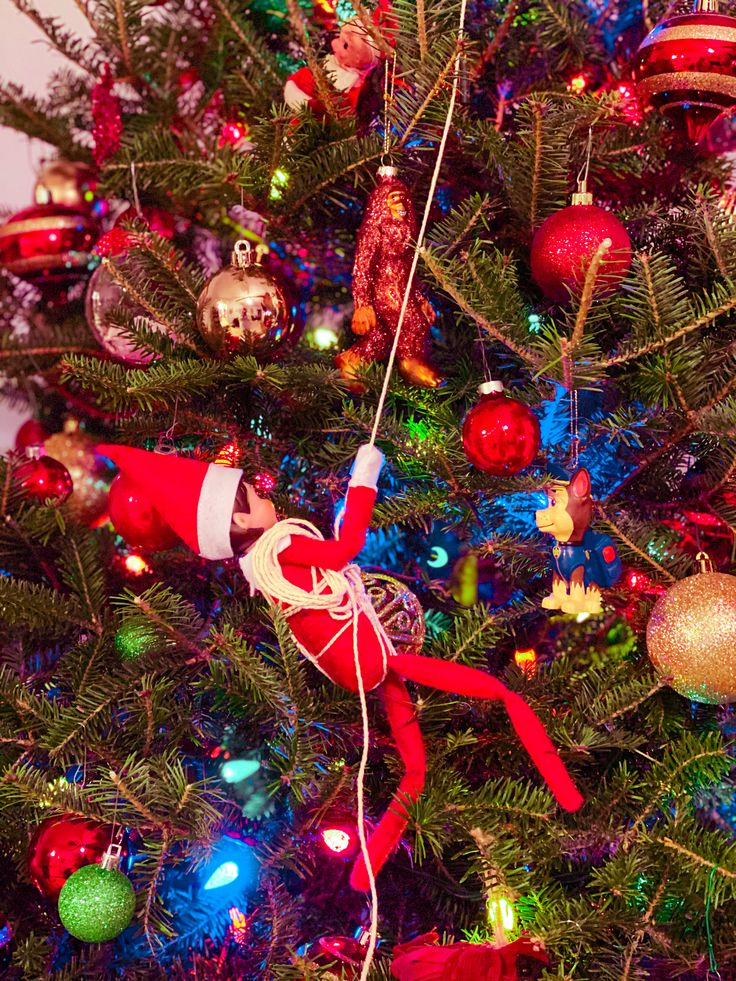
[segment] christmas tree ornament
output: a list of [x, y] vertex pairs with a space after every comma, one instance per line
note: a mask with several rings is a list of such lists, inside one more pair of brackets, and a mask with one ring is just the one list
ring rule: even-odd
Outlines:
[[736, 106], [736, 18], [719, 12], [717, 0], [695, 0], [692, 11], [669, 16], [656, 25], [641, 43], [634, 62], [633, 72], [638, 98], [644, 107], [662, 112], [694, 143], [700, 142], [716, 119]]
[[0, 912], [0, 971], [10, 966], [15, 945], [14, 942], [14, 932], [12, 924], [4, 913]]
[[135, 908], [135, 893], [130, 881], [119, 868], [121, 853], [120, 845], [109, 845], [99, 864], [87, 864], [71, 875], [62, 888], [58, 900], [59, 917], [63, 925], [74, 938], [88, 943], [101, 943], [114, 939], [130, 924]]
[[27, 853], [29, 873], [32, 882], [47, 899], [56, 901], [63, 886], [70, 876], [84, 866], [100, 862], [114, 834], [112, 827], [96, 820], [75, 815], [63, 815], [47, 818], [35, 830], [30, 840]]
[[145, 326], [150, 329], [162, 330], [161, 325], [156, 323], [149, 318], [146, 310], [131, 299], [126, 289], [117, 282], [107, 266], [103, 263], [94, 271], [87, 288], [85, 303], [85, 315], [91, 331], [101, 348], [114, 358], [129, 367], [140, 367], [151, 362], [156, 356], [153, 352], [141, 348], [140, 342], [124, 327], [115, 323], [115, 313], [121, 311], [132, 320], [139, 317], [145, 320]]
[[539, 530], [554, 537], [555, 543], [552, 549], [553, 564], [552, 593], [542, 600], [542, 608], [574, 614], [601, 614], [601, 590], [615, 584], [621, 573], [621, 562], [611, 536], [593, 532], [589, 527], [592, 517], [593, 505], [590, 476], [587, 470], [579, 468], [568, 481], [557, 481], [547, 488], [549, 506], [535, 513], [536, 524]]
[[39, 289], [45, 301], [51, 304], [65, 303], [70, 288], [87, 276], [94, 263], [91, 249], [98, 229], [92, 216], [77, 209], [51, 203], [44, 205], [34, 205], [15, 214], [0, 228], [0, 264], [6, 271], [35, 286]]
[[366, 946], [357, 939], [345, 936], [324, 936], [307, 945], [301, 954], [301, 958], [312, 968], [322, 968], [331, 966], [334, 972], [326, 975], [321, 971], [320, 977], [346, 980], [359, 978], [366, 954]]
[[108, 495], [108, 510], [110, 519], [116, 532], [131, 546], [149, 549], [167, 549], [177, 545], [178, 538], [146, 497], [142, 496], [136, 485], [127, 480], [122, 474], [118, 474], [111, 483]]
[[631, 265], [631, 242], [624, 226], [612, 213], [594, 204], [592, 195], [587, 191], [585, 180], [579, 180], [577, 193], [573, 194], [571, 205], [549, 216], [537, 229], [532, 242], [530, 260], [533, 279], [547, 297], [560, 303], [569, 298], [569, 290], [576, 294], [582, 287], [589, 268], [597, 253], [603, 252], [594, 287], [595, 292], [614, 289], [625, 277]]
[[705, 553], [698, 553], [701, 572], [675, 583], [657, 600], [647, 626], [647, 647], [649, 656], [658, 673], [678, 692], [690, 700], [710, 704], [728, 704], [736, 702], [736, 577], [713, 571], [711, 561]]
[[519, 473], [531, 464], [539, 452], [541, 436], [539, 422], [528, 406], [504, 395], [504, 385], [499, 381], [487, 381], [479, 386], [480, 401], [466, 415], [463, 423], [462, 434], [463, 447], [470, 463], [487, 473], [497, 476], [507, 476]]
[[528, 937], [522, 937], [508, 944], [497, 946], [487, 943], [460, 942], [447, 945], [438, 945], [438, 933], [430, 932], [394, 947], [391, 976], [399, 981], [463, 981], [517, 981], [540, 978], [549, 961], [541, 941]]
[[120, 100], [113, 92], [115, 81], [112, 76], [110, 66], [106, 63], [99, 80], [92, 90], [91, 99], [91, 107], [93, 119], [93, 150], [95, 161], [101, 167], [108, 158], [116, 153], [120, 146], [120, 141], [123, 131]]
[[387, 635], [398, 653], [407, 654], [417, 654], [421, 652], [424, 642], [426, 631], [423, 608], [414, 593], [398, 580], [384, 573], [362, 572], [361, 577], [368, 597]]
[[70, 161], [59, 158], [45, 163], [42, 167], [34, 188], [34, 199], [37, 205], [56, 204], [79, 211], [93, 213], [98, 217], [106, 210], [101, 202], [96, 197], [97, 178], [93, 168], [87, 164], [77, 161]]
[[72, 518], [89, 526], [95, 526], [102, 522], [106, 514], [109, 481], [111, 477], [109, 465], [101, 456], [96, 453], [94, 440], [81, 431], [77, 420], [69, 419], [64, 424], [63, 431], [52, 435], [45, 440], [44, 448], [47, 455], [65, 466], [72, 478], [74, 489], [67, 506], [67, 512]]
[[66, 467], [55, 459], [43, 454], [43, 447], [33, 446], [26, 449], [27, 460], [19, 465], [14, 473], [15, 481], [27, 497], [40, 504], [59, 505], [68, 500], [73, 491], [73, 479]]
[[[403, 679], [468, 696], [502, 701], [520, 739], [563, 807], [575, 811], [583, 801], [541, 723], [526, 703], [490, 674], [456, 663], [396, 651], [368, 597], [358, 567], [349, 564], [362, 548], [373, 511], [383, 456], [371, 443], [360, 448], [354, 465], [338, 538], [328, 541], [309, 522], [292, 520], [278, 521], [273, 505], [257, 496], [253, 487], [242, 484], [242, 471], [190, 459], [166, 457], [127, 447], [102, 446], [98, 449], [116, 462], [124, 474], [141, 486], [187, 545], [201, 557], [218, 559], [240, 553], [240, 567], [253, 592], [258, 591], [283, 612], [299, 650], [333, 682], [360, 695], [363, 713], [366, 692], [381, 686], [392, 734], [406, 769], [390, 807], [379, 822], [352, 871], [351, 882], [356, 889], [371, 890], [372, 874], [377, 874], [400, 839], [409, 820], [405, 802], [417, 799], [425, 783], [425, 749], [414, 706]], [[359, 790], [357, 824], [361, 827], [363, 798]], [[368, 742], [364, 742], [364, 756], [367, 763]]]
[[114, 640], [115, 648], [123, 660], [134, 661], [144, 655], [152, 652], [157, 645], [159, 639], [155, 631], [149, 623], [130, 622], [122, 625], [116, 632]]
[[43, 446], [46, 438], [51, 435], [41, 423], [35, 419], [28, 419], [21, 425], [16, 434], [15, 441], [15, 450], [24, 451], [29, 447], [34, 446]]
[[[374, 361], [387, 362], [397, 329], [404, 295], [409, 279], [418, 228], [413, 204], [408, 188], [398, 177], [396, 168], [385, 166], [378, 170], [379, 183], [369, 197], [357, 240], [352, 287], [354, 306], [352, 331], [363, 338], [336, 356], [335, 362], [342, 375], [357, 392], [362, 389], [356, 373]], [[434, 310], [415, 282], [411, 289], [397, 349], [399, 370], [407, 382], [424, 387], [437, 388], [444, 380], [430, 362], [429, 348], [430, 330], [435, 320]]]
[[266, 358], [271, 357], [298, 339], [301, 329], [296, 316], [296, 307], [291, 304], [281, 286], [271, 272], [261, 264], [262, 248], [252, 248], [248, 240], [238, 240], [233, 249], [230, 266], [221, 270], [208, 282], [198, 299], [196, 318], [201, 334], [217, 355], [227, 358], [240, 354]]
[[[127, 205], [117, 216], [113, 227], [117, 229], [125, 226], [125, 224], [135, 220], [142, 222], [153, 232], [160, 237], [170, 241], [176, 236], [176, 217], [170, 212], [162, 208], [148, 205], [140, 206], [137, 210], [134, 205]], [[135, 232], [129, 232], [131, 239], [128, 248], [132, 246], [137, 236]], [[94, 250], [98, 253], [98, 247]]]

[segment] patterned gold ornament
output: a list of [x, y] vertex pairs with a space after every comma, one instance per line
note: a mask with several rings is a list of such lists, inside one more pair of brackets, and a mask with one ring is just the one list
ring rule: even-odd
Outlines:
[[700, 552], [701, 572], [678, 582], [659, 598], [651, 615], [647, 628], [647, 645], [650, 658], [661, 677], [670, 679], [671, 686], [682, 695], [694, 701], [713, 704], [727, 704], [736, 701], [736, 577], [713, 571], [707, 556]]
[[368, 597], [397, 653], [404, 654], [418, 654], [421, 650], [424, 642], [426, 631], [423, 608], [414, 593], [398, 580], [384, 573], [361, 573]]
[[73, 492], [66, 505], [68, 513], [75, 519], [89, 526], [94, 526], [106, 515], [108, 489], [114, 472], [95, 451], [95, 441], [80, 431], [77, 420], [66, 420], [63, 431], [49, 437], [44, 444], [47, 455], [62, 463], [71, 475], [74, 487]]

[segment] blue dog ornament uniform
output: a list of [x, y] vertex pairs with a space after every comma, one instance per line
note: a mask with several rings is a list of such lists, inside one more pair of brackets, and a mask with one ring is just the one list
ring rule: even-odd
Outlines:
[[553, 572], [552, 593], [542, 600], [543, 608], [576, 614], [581, 613], [597, 614], [601, 612], [601, 590], [615, 584], [621, 573], [621, 562], [611, 536], [594, 532], [589, 527], [592, 516], [591, 480], [587, 470], [579, 468], [568, 481], [558, 481], [548, 488], [548, 507], [536, 512], [536, 524], [540, 530], [553, 536], [556, 540], [552, 550]]

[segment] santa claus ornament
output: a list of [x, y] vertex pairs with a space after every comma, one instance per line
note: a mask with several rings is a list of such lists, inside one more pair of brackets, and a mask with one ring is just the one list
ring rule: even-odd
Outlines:
[[[369, 197], [357, 240], [352, 287], [354, 306], [351, 330], [362, 338], [336, 357], [335, 362], [342, 375], [356, 391], [363, 390], [357, 379], [357, 372], [375, 361], [384, 362], [388, 360], [399, 322], [404, 294], [409, 281], [417, 230], [415, 210], [408, 188], [398, 177], [396, 167], [382, 166], [378, 173], [379, 183]], [[410, 290], [397, 350], [399, 371], [408, 383], [430, 388], [441, 386], [444, 380], [430, 361], [429, 346], [430, 330], [435, 318], [434, 310], [414, 281]]]
[[584, 803], [538, 718], [519, 695], [508, 690], [498, 679], [474, 668], [412, 654], [397, 653], [367, 595], [358, 567], [349, 563], [362, 550], [372, 514], [383, 455], [369, 443], [358, 451], [336, 539], [327, 541], [309, 521], [278, 520], [272, 503], [259, 497], [252, 486], [244, 482], [242, 470], [183, 458], [164, 456], [124, 446], [103, 445], [97, 449], [116, 463], [128, 481], [139, 486], [186, 545], [204, 558], [219, 560], [236, 556], [253, 593], [260, 592], [286, 616], [294, 639], [301, 652], [334, 683], [359, 694], [363, 706], [365, 693], [380, 688], [394, 740], [406, 769], [394, 798], [353, 867], [351, 882], [356, 889], [367, 890], [401, 837], [409, 820], [405, 802], [417, 799], [423, 787], [426, 767], [423, 739], [405, 680], [469, 697], [502, 701], [518, 736], [561, 805], [571, 811]]
[[[328, 81], [332, 85], [335, 106], [341, 115], [355, 113], [364, 82], [368, 75], [380, 62], [381, 54], [375, 41], [359, 17], [353, 17], [343, 25], [338, 36], [331, 41], [332, 53], [325, 59], [322, 66]], [[307, 64], [288, 77], [284, 89], [284, 101], [295, 112], [307, 107], [318, 117], [323, 117], [328, 111], [319, 94], [313, 71]], [[380, 5], [373, 13], [373, 23], [378, 27], [387, 12]]]

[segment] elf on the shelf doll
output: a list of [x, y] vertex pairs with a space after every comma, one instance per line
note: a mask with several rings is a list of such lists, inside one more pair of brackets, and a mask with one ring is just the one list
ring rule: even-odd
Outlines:
[[[406, 770], [395, 796], [367, 843], [371, 866], [376, 874], [399, 841], [408, 821], [405, 803], [418, 797], [424, 784], [426, 766], [424, 743], [405, 679], [462, 696], [503, 701], [517, 735], [560, 804], [569, 811], [578, 809], [584, 803], [539, 719], [518, 694], [510, 691], [495, 677], [464, 665], [421, 656], [396, 653], [367, 597], [357, 567], [349, 563], [363, 548], [372, 513], [383, 456], [372, 444], [358, 449], [337, 537], [326, 541], [315, 527], [304, 521], [278, 520], [273, 504], [260, 497], [237, 469], [120, 446], [102, 445], [97, 450], [115, 462], [187, 545], [206, 559], [219, 560], [237, 556], [250, 587], [280, 607], [301, 650], [330, 680], [355, 693], [380, 688], [393, 738]], [[351, 884], [360, 890], [369, 889], [368, 871], [361, 855], [352, 870]]]

